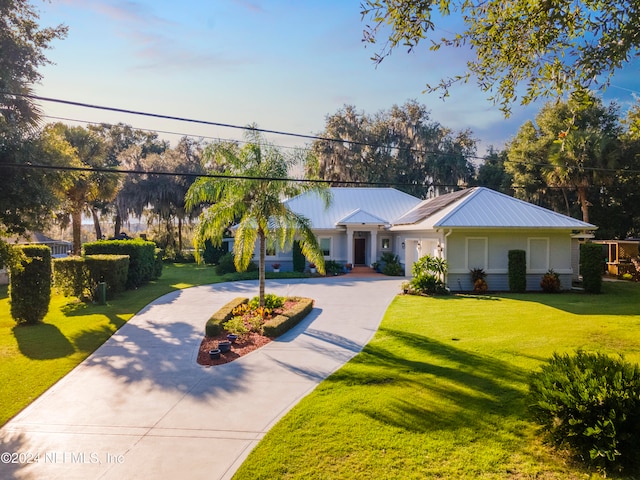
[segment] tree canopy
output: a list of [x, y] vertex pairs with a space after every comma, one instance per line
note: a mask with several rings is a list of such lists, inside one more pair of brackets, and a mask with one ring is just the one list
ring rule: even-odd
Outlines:
[[475, 141], [468, 130], [455, 132], [432, 120], [426, 107], [414, 101], [410, 101], [401, 106], [394, 105], [391, 109], [372, 115], [357, 111], [355, 107], [347, 105], [334, 114], [327, 117], [325, 129], [320, 136], [324, 138], [340, 139], [340, 141], [315, 140], [313, 144], [314, 162], [307, 165], [307, 171], [336, 184], [343, 182], [373, 182], [391, 185], [410, 194], [421, 197], [453, 190], [469, 183], [475, 170], [468, 159], [475, 154]]
[[491, 100], [508, 115], [512, 104], [519, 99], [522, 104], [527, 104], [540, 97], [558, 96], [577, 90], [606, 87], [614, 73], [639, 54], [640, 40], [640, 2], [625, 0], [574, 0], [498, 0], [454, 2], [450, 0], [365, 0], [362, 6], [362, 17], [370, 22], [365, 28], [364, 41], [377, 44], [382, 36], [384, 47], [372, 58], [379, 63], [397, 47], [404, 46], [410, 51], [426, 40], [433, 51], [448, 47], [469, 49], [472, 55], [464, 72], [441, 80], [438, 85], [427, 85], [427, 91], [440, 90], [446, 96], [454, 83], [467, 82], [473, 76], [482, 90], [491, 94]]

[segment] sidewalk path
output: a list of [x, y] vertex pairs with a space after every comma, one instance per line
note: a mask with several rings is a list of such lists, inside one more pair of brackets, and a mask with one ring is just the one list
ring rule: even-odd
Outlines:
[[238, 282], [195, 287], [170, 293], [149, 304], [88, 358], [0, 430], [0, 479], [66, 479], [229, 479], [271, 426], [321, 381], [353, 357], [374, 334], [390, 301], [399, 291], [400, 280], [396, 278], [351, 278], [347, 275], [333, 278], [274, 280], [267, 281], [267, 292], [310, 297], [316, 300], [314, 310], [300, 325], [268, 345], [228, 364], [211, 367], [199, 366], [196, 361], [206, 319], [233, 297], [257, 295], [257, 282]]

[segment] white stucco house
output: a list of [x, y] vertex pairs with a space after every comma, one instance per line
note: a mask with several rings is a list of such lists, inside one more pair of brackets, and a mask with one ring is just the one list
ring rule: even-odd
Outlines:
[[[447, 286], [453, 291], [469, 291], [473, 289], [470, 272], [474, 268], [483, 268], [487, 274], [486, 280], [491, 290], [508, 290], [508, 251], [517, 249], [526, 251], [527, 265], [527, 289], [538, 290], [541, 277], [551, 268], [560, 275], [563, 288], [570, 288], [578, 273], [577, 243], [592, 236], [596, 226], [511, 197], [484, 187], [475, 187], [443, 195], [425, 201], [391, 188], [332, 188], [332, 203], [328, 209], [315, 193], [307, 193], [293, 198], [285, 202], [288, 208], [309, 218], [327, 260], [333, 260], [341, 264], [370, 265], [378, 260], [383, 253], [390, 252], [398, 255], [405, 268], [405, 275], [410, 276], [413, 263], [426, 254], [436, 255], [446, 259], [449, 269], [446, 280]], [[268, 252], [267, 264], [279, 263], [284, 271], [292, 269], [292, 252]]]

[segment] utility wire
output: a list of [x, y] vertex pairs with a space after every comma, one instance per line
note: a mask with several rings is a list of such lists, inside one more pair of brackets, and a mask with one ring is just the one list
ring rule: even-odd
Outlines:
[[83, 167], [61, 166], [27, 163], [28, 164], [10, 163], [0, 165], [2, 167], [25, 168], [60, 171], [71, 171], [89, 173], [103, 173], [116, 174], [139, 175], [178, 176], [192, 178], [201, 178], [244, 180], [269, 181], [294, 182], [300, 183], [323, 184], [352, 185], [350, 186], [419, 186], [427, 188], [432, 187], [447, 187], [466, 188], [459, 185], [435, 184], [425, 184], [423, 185], [392, 182], [353, 181], [314, 179], [305, 179], [285, 177], [251, 176], [207, 173], [185, 172], [152, 171], [133, 169], [103, 168], [99, 167]]
[[[3, 91], [0, 91], [0, 95], [9, 95], [43, 101], [63, 104], [67, 105], [142, 116], [212, 126], [279, 135], [312, 140], [361, 146], [378, 147], [385, 146], [382, 144], [374, 144], [374, 143], [304, 134], [262, 128], [249, 126], [241, 126], [233, 124], [168, 115], [106, 106], [74, 101], [41, 96], [32, 94], [15, 93]], [[451, 155], [451, 153], [433, 151], [429, 151], [407, 147], [392, 146], [387, 148], [389, 148], [401, 151], [406, 151], [428, 155]], [[485, 158], [473, 155], [464, 155], [466, 158], [480, 160]]]

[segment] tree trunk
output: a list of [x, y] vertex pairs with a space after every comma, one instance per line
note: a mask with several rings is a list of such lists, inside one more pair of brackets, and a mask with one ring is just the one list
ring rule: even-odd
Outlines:
[[96, 240], [100, 240], [102, 239], [102, 235], [100, 223], [98, 215], [97, 210], [94, 206], [93, 208], [92, 206], [91, 211], [93, 219], [96, 236]]
[[81, 232], [82, 212], [82, 208], [76, 208], [71, 212], [72, 220], [73, 249], [73, 255], [81, 256]]
[[589, 203], [587, 199], [587, 187], [578, 187], [577, 191], [578, 195], [578, 199], [580, 203], [583, 217], [582, 221], [589, 223], [589, 213], [588, 211]]
[[182, 218], [178, 216], [178, 251], [181, 253], [183, 249], [182, 234]]
[[119, 212], [119, 210], [116, 214], [115, 218], [114, 227], [114, 238], [118, 236], [120, 233], [122, 226], [122, 218]]
[[259, 304], [262, 308], [265, 304], [265, 262], [266, 242], [266, 238], [265, 234], [261, 228], [258, 232], [259, 238]]

